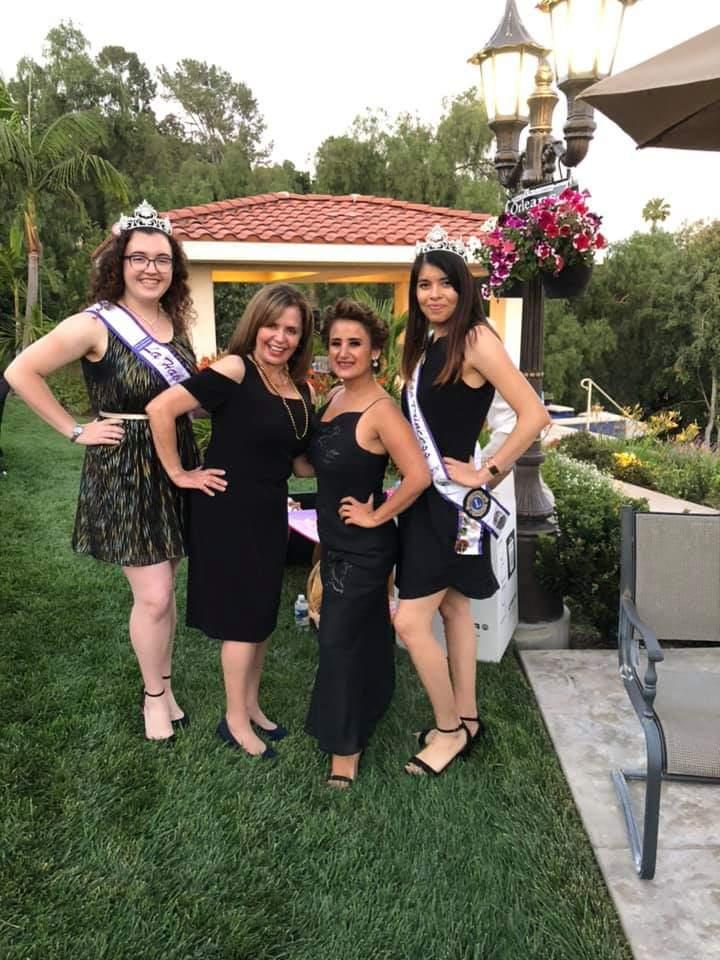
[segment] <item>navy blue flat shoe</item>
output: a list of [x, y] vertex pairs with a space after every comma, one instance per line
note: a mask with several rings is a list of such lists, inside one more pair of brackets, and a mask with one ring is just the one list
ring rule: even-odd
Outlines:
[[232, 734], [228, 726], [226, 718], [223, 716], [216, 729], [216, 735], [226, 745], [234, 749], [240, 750], [248, 756], [258, 756], [263, 759], [271, 759], [276, 757], [277, 753], [272, 747], [268, 746], [263, 753], [256, 755], [250, 754], [235, 738]]
[[255, 731], [255, 732], [271, 741], [276, 742], [288, 736], [289, 732], [285, 727], [279, 724], [275, 727], [271, 729], [262, 727], [259, 723], [251, 720], [251, 725]]

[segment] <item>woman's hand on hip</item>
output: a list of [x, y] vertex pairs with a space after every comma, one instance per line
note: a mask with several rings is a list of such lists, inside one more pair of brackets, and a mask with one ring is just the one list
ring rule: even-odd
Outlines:
[[216, 468], [203, 468], [199, 467], [189, 471], [182, 470], [174, 473], [171, 478], [174, 484], [183, 489], [194, 489], [199, 490], [209, 496], [214, 496], [216, 492], [223, 493], [227, 487], [227, 482], [224, 478], [225, 470]]
[[449, 477], [452, 481], [471, 488], [477, 487], [480, 483], [479, 472], [475, 467], [471, 457], [469, 461], [465, 462], [449, 457], [444, 457], [443, 462]]
[[82, 431], [75, 440], [76, 445], [118, 445], [124, 438], [124, 431], [121, 420], [108, 418], [109, 419], [97, 419], [82, 425]]
[[345, 523], [349, 525], [355, 525], [367, 528], [372, 528], [377, 526], [374, 515], [373, 494], [371, 494], [366, 502], [361, 502], [350, 496], [341, 499], [338, 513]]

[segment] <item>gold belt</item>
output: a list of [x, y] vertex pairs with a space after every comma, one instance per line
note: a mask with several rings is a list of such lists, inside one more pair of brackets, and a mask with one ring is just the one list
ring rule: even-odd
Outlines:
[[147, 420], [150, 418], [145, 414], [131, 413], [116, 413], [99, 410], [99, 417], [126, 420]]

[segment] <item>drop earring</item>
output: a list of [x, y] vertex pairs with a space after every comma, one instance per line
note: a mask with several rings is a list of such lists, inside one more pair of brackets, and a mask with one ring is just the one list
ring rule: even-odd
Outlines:
[[379, 358], [372, 358], [371, 365], [372, 372], [375, 376], [380, 372], [381, 366]]

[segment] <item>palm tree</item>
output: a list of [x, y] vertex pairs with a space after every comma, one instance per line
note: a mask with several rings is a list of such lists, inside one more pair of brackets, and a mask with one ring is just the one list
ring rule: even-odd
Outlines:
[[15, 190], [18, 218], [22, 226], [27, 263], [27, 277], [22, 346], [27, 346], [39, 309], [41, 243], [39, 213], [40, 199], [49, 196], [72, 201], [82, 210], [84, 205], [75, 188], [90, 179], [109, 191], [121, 202], [128, 202], [124, 178], [113, 165], [92, 151], [92, 147], [103, 143], [105, 133], [102, 119], [90, 112], [64, 113], [43, 129], [35, 129], [32, 122], [31, 97], [29, 92], [27, 113], [23, 114], [10, 99], [6, 89], [0, 89], [0, 165], [7, 173], [6, 179]]
[[663, 198], [657, 197], [649, 200], [642, 209], [642, 216], [645, 221], [651, 223], [651, 232], [656, 232], [658, 223], [667, 220], [671, 211], [670, 205]]

